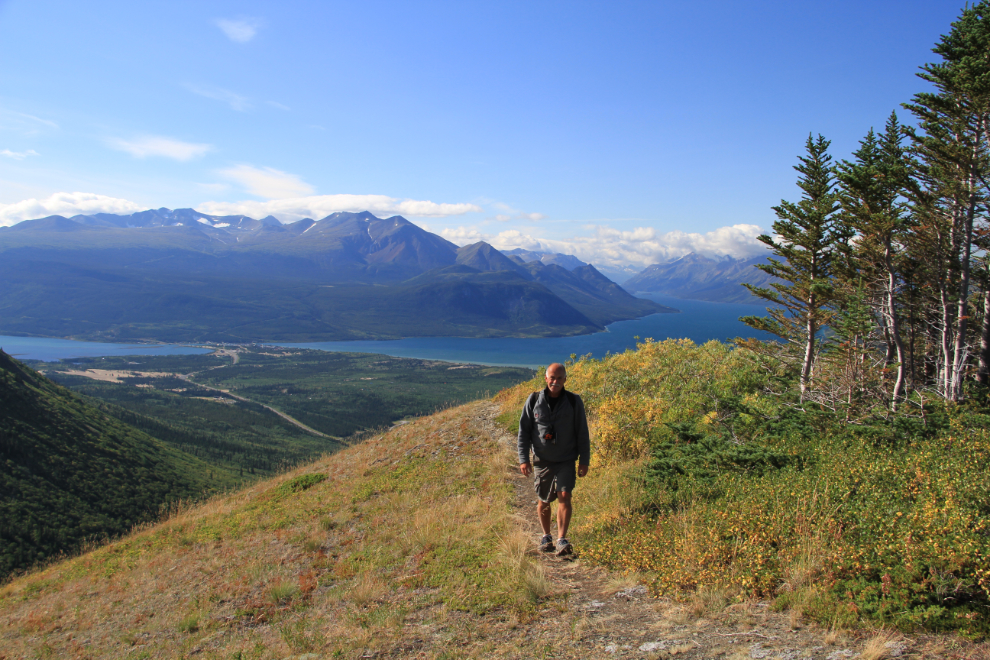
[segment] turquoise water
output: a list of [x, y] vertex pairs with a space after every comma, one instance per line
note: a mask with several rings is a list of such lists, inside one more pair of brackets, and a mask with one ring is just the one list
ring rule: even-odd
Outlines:
[[[699, 344], [713, 339], [725, 341], [739, 336], [771, 339], [769, 335], [757, 332], [737, 320], [739, 316], [765, 313], [760, 306], [683, 300], [659, 296], [643, 296], [682, 311], [675, 314], [658, 314], [640, 319], [611, 324], [604, 333], [556, 338], [409, 338], [391, 341], [366, 341], [291, 343], [273, 342], [277, 345], [331, 351], [378, 353], [394, 356], [499, 365], [536, 367], [568, 359], [571, 355], [600, 357], [634, 348], [638, 340], [677, 338], [688, 338]], [[0, 348], [17, 358], [50, 361], [80, 357], [136, 355], [208, 354], [209, 349], [183, 345], [145, 345], [86, 342], [58, 339], [0, 336]]]
[[772, 339], [770, 335], [755, 330], [738, 321], [739, 316], [765, 314], [761, 306], [684, 300], [661, 296], [643, 296], [665, 305], [681, 309], [681, 314], [658, 314], [640, 319], [612, 323], [605, 332], [588, 335], [554, 338], [411, 338], [391, 341], [366, 341], [291, 343], [277, 342], [279, 346], [317, 349], [322, 350], [379, 353], [395, 356], [497, 365], [537, 367], [568, 359], [572, 354], [579, 356], [590, 354], [597, 358], [634, 348], [637, 342], [650, 338], [658, 341], [669, 338], [688, 338], [699, 344], [713, 339], [725, 341], [739, 336]]
[[159, 355], [200, 354], [211, 353], [210, 349], [192, 346], [168, 344], [156, 345], [128, 344], [88, 342], [60, 339], [28, 337], [0, 336], [0, 348], [8, 354], [20, 359], [30, 359], [46, 361], [86, 357], [133, 355]]

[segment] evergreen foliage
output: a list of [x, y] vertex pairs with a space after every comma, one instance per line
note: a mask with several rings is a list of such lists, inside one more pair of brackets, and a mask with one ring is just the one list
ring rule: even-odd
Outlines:
[[769, 317], [746, 316], [740, 320], [757, 329], [772, 333], [801, 348], [800, 388], [803, 398], [809, 383], [816, 353], [816, 341], [819, 330], [829, 323], [835, 294], [833, 280], [841, 247], [848, 238], [846, 226], [839, 222], [835, 174], [827, 151], [830, 143], [820, 135], [815, 140], [809, 135], [806, 145], [807, 154], [795, 168], [800, 174], [798, 185], [803, 191], [802, 199], [797, 203], [785, 201], [773, 209], [779, 219], [772, 226], [779, 239], [764, 233], [757, 239], [769, 246], [776, 257], [755, 267], [781, 280], [765, 288], [744, 284], [754, 295], [774, 303], [776, 307], [768, 309]]
[[106, 414], [0, 351], [0, 577], [29, 567], [59, 553], [70, 552], [85, 543], [128, 532], [133, 525], [156, 518], [163, 504], [199, 495], [205, 490], [208, 466], [168, 448], [160, 442]]

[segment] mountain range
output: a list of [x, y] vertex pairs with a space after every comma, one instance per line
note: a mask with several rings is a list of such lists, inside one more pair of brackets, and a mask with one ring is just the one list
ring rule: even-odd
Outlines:
[[651, 265], [622, 284], [629, 291], [643, 293], [656, 293], [678, 298], [719, 302], [762, 304], [763, 300], [752, 295], [741, 283], [748, 283], [763, 287], [767, 286], [776, 279], [756, 268], [757, 264], [767, 263], [766, 256], [738, 259], [728, 256], [713, 258], [691, 253], [671, 262]]
[[0, 333], [112, 340], [209, 341], [304, 341], [431, 336], [552, 336], [594, 332], [615, 321], [675, 310], [632, 296], [593, 267], [565, 254], [549, 258], [524, 251], [506, 255], [484, 242], [460, 247], [398, 216], [382, 219], [368, 213], [336, 213], [320, 220], [306, 219], [286, 225], [272, 217], [214, 216], [187, 209], [160, 209], [125, 215], [103, 214], [47, 217], [0, 229]]

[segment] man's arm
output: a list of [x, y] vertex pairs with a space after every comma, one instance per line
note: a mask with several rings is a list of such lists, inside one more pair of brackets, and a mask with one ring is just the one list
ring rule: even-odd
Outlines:
[[533, 425], [531, 401], [534, 394], [530, 394], [523, 407], [519, 422], [519, 429], [517, 439], [517, 446], [520, 468], [522, 474], [527, 476], [531, 473], [532, 469], [530, 462], [530, 453], [532, 442], [532, 431]]
[[590, 457], [590, 434], [586, 417], [586, 413], [582, 399], [577, 396], [576, 427], [575, 431], [577, 436], [579, 458], [578, 475], [582, 477], [586, 475], [589, 469]]

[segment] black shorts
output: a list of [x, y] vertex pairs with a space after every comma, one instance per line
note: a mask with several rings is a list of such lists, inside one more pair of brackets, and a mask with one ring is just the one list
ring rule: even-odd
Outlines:
[[542, 461], [534, 457], [534, 479], [536, 492], [540, 500], [544, 502], [552, 502], [557, 499], [558, 492], [571, 493], [576, 485], [576, 468], [575, 461], [553, 462]]

